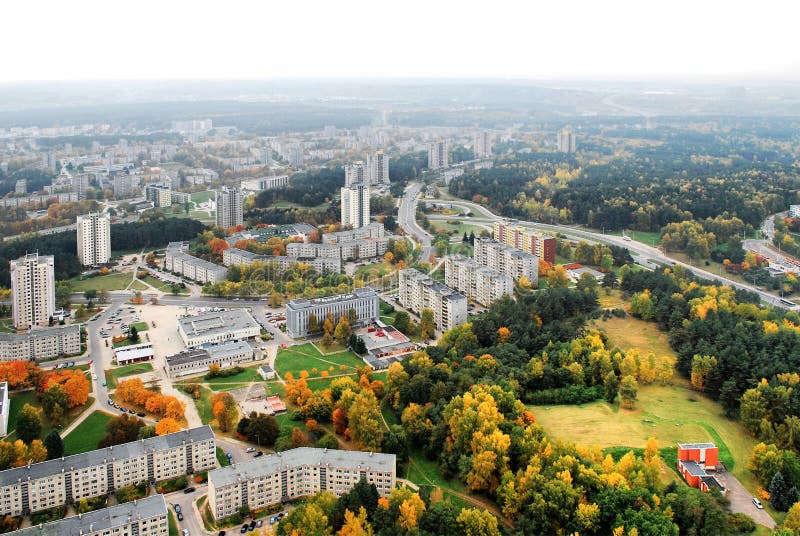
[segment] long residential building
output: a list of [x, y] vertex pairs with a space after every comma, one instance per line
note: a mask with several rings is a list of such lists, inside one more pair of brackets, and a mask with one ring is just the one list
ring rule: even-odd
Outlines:
[[383, 224], [375, 222], [356, 229], [342, 231], [323, 234], [321, 238], [323, 244], [335, 244], [345, 242], [355, 241], [367, 239], [382, 239], [385, 235], [385, 229]]
[[480, 264], [498, 271], [510, 277], [517, 282], [521, 277], [525, 277], [533, 286], [537, 286], [538, 280], [539, 258], [535, 255], [524, 252], [516, 248], [502, 244], [491, 239], [477, 237], [474, 242], [473, 255], [474, 260]]
[[237, 513], [242, 506], [248, 506], [250, 510], [260, 510], [282, 502], [313, 495], [321, 491], [327, 491], [338, 497], [349, 491], [362, 479], [375, 485], [380, 496], [385, 497], [391, 493], [396, 481], [396, 456], [392, 454], [301, 447], [265, 456], [209, 472], [208, 477], [208, 499], [211, 512], [216, 521]]
[[109, 494], [125, 486], [136, 485], [142, 482], [153, 483], [197, 472], [213, 469], [216, 465], [216, 443], [210, 425], [200, 427], [37, 463], [11, 469], [0, 471], [0, 515], [19, 516], [76, 502], [80, 500]]
[[79, 262], [84, 266], [94, 266], [108, 263], [111, 256], [110, 223], [110, 218], [109, 214], [92, 213], [77, 217], [77, 250]]
[[156, 494], [141, 499], [65, 518], [52, 522], [28, 527], [14, 532], [19, 536], [126, 536], [130, 535], [143, 536], [168, 536], [169, 532], [167, 503], [162, 494]]
[[0, 333], [0, 361], [9, 361], [22, 360], [31, 361], [48, 359], [63, 356], [77, 355], [81, 353], [80, 324], [73, 324], [43, 328], [35, 328], [25, 333]]
[[223, 251], [223, 262], [224, 266], [241, 265], [248, 266], [256, 262], [266, 263], [267, 280], [271, 280], [269, 272], [270, 265], [277, 267], [275, 277], [280, 277], [282, 272], [290, 268], [292, 263], [302, 263], [307, 264], [314, 268], [318, 273], [340, 273], [342, 265], [340, 257], [305, 257], [261, 255], [237, 248], [230, 248]]
[[438, 329], [443, 332], [465, 323], [467, 319], [467, 298], [449, 287], [433, 279], [427, 275], [413, 268], [399, 271], [399, 301], [401, 305], [418, 315], [422, 315], [422, 310], [427, 308], [432, 310], [434, 315], [434, 321]]
[[326, 317], [330, 312], [333, 316], [334, 326], [342, 316], [347, 317], [354, 309], [357, 320], [351, 327], [367, 324], [378, 320], [380, 315], [379, 300], [378, 296], [372, 288], [357, 288], [351, 293], [312, 299], [295, 299], [286, 304], [286, 320], [287, 334], [293, 338], [299, 338], [311, 335], [309, 319], [311, 314], [315, 315], [320, 329]]
[[14, 326], [18, 329], [27, 329], [33, 326], [48, 327], [55, 310], [54, 256], [41, 256], [37, 253], [27, 254], [21, 258], [10, 261], [10, 273], [12, 297], [12, 317]]
[[234, 341], [201, 348], [190, 348], [184, 351], [165, 358], [167, 375], [171, 378], [175, 378], [199, 374], [208, 372], [211, 364], [218, 364], [222, 369], [232, 367], [246, 362], [255, 361], [256, 357], [256, 352], [250, 344], [244, 341]]
[[494, 239], [501, 243], [518, 249], [522, 251], [536, 256], [551, 264], [555, 264], [555, 238], [521, 226], [512, 220], [496, 221], [493, 226]]
[[445, 284], [463, 293], [468, 297], [483, 305], [488, 306], [505, 295], [513, 296], [514, 281], [511, 277], [491, 268], [481, 265], [473, 259], [462, 255], [450, 255], [444, 258], [445, 274]]
[[244, 309], [231, 309], [223, 311], [206, 313], [178, 319], [178, 331], [184, 343], [188, 348], [192, 348], [208, 344], [218, 344], [230, 341], [240, 341], [258, 336], [260, 332], [260, 326], [248, 311]]
[[283, 188], [289, 185], [289, 175], [280, 175], [278, 176], [264, 177], [253, 179], [242, 180], [240, 186], [242, 190], [253, 192], [258, 192], [269, 189]]
[[321, 244], [313, 243], [290, 243], [285, 246], [288, 257], [307, 258], [331, 258], [345, 260], [355, 260], [371, 258], [383, 255], [387, 250], [388, 238], [365, 238], [359, 240], [343, 241], [336, 243]]
[[219, 265], [191, 255], [186, 252], [189, 244], [181, 242], [172, 242], [167, 246], [164, 262], [164, 269], [178, 274], [203, 284], [210, 283], [214, 283], [226, 279], [227, 275], [227, 268]]

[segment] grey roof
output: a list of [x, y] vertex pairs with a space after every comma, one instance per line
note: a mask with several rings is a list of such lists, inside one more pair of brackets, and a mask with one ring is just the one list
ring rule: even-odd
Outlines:
[[274, 372], [274, 370], [268, 365], [261, 365], [258, 369], [267, 373]]
[[173, 257], [181, 259], [185, 262], [191, 263], [195, 266], [201, 266], [208, 270], [219, 272], [227, 272], [227, 268], [214, 263], [189, 254], [182, 250], [167, 249], [167, 253]]
[[42, 338], [59, 335], [65, 332], [80, 332], [80, 324], [70, 324], [72, 325], [57, 326], [42, 328], [36, 328], [27, 333], [0, 333], [0, 341], [11, 341], [11, 342], [29, 339], [33, 339]]
[[0, 471], [0, 486], [4, 486], [29, 479], [37, 479], [54, 475], [58, 473], [91, 467], [116, 459], [124, 459], [142, 456], [151, 451], [171, 449], [185, 442], [206, 440], [215, 437], [209, 425], [200, 427], [114, 446], [25, 466]]
[[247, 462], [213, 470], [208, 473], [209, 482], [216, 487], [225, 486], [243, 480], [248, 480], [259, 476], [297, 467], [306, 466], [320, 467], [327, 466], [344, 469], [356, 469], [378, 471], [396, 471], [396, 455], [381, 453], [301, 447], [253, 459]]
[[208, 358], [209, 354], [207, 350], [197, 347], [199, 348], [190, 348], [177, 354], [164, 357], [168, 366], [174, 366], [180, 364], [191, 362]]
[[243, 309], [230, 309], [225, 311], [215, 312], [211, 312], [189, 317], [179, 319], [179, 328], [188, 336], [204, 335], [215, 332], [227, 332], [240, 329], [254, 327], [258, 328], [259, 326], [250, 313]]
[[83, 533], [102, 531], [127, 526], [130, 520], [150, 519], [167, 514], [167, 506], [163, 494], [156, 494], [145, 498], [76, 516], [65, 518], [54, 522], [29, 527], [15, 532], [21, 536], [48, 536], [77, 535]]
[[710, 488], [716, 488], [724, 492], [725, 487], [719, 482], [715, 476], [709, 475], [700, 478]]
[[678, 447], [685, 450], [692, 449], [699, 449], [716, 448], [715, 444], [711, 442], [698, 442], [696, 443], [678, 443]]
[[377, 295], [371, 287], [355, 288], [352, 293], [342, 294], [325, 297], [309, 299], [303, 298], [292, 300], [286, 304], [287, 311], [291, 309], [297, 310], [316, 306], [339, 302], [344, 302], [353, 300], [377, 297]]
[[679, 463], [683, 465], [686, 469], [690, 475], [700, 477], [707, 476], [707, 473], [700, 465], [693, 461], [688, 461], [680, 460]]

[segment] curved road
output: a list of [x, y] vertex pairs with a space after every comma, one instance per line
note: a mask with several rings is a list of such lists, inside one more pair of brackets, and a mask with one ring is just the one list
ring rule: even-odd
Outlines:
[[405, 190], [398, 209], [398, 223], [408, 234], [411, 238], [420, 244], [422, 248], [420, 258], [420, 260], [427, 261], [432, 253], [431, 240], [432, 236], [419, 226], [416, 221], [416, 208], [420, 193], [424, 186], [422, 183], [415, 182], [408, 185]]

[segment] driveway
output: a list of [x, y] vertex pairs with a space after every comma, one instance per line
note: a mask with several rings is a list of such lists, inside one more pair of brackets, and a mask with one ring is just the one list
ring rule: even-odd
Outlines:
[[718, 479], [728, 490], [728, 497], [731, 511], [735, 513], [743, 513], [749, 516], [758, 524], [774, 529], [777, 525], [766, 510], [760, 510], [756, 508], [752, 501], [753, 496], [730, 472], [724, 472], [717, 475]]

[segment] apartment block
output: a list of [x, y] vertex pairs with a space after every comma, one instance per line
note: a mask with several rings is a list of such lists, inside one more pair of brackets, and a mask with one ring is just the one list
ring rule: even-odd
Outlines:
[[196, 472], [209, 470], [216, 466], [216, 444], [210, 425], [88, 452], [6, 470], [0, 472], [0, 515], [17, 516], [76, 502], [80, 500], [112, 493], [122, 487], [147, 482], [152, 483]]
[[490, 239], [477, 237], [474, 242], [473, 255], [474, 260], [480, 264], [501, 272], [517, 281], [523, 276], [534, 286], [538, 285], [538, 267], [539, 258], [531, 253], [527, 253], [513, 247], [505, 245]]
[[16, 328], [22, 330], [28, 329], [33, 326], [47, 327], [55, 310], [54, 256], [41, 256], [36, 253], [31, 253], [10, 262], [10, 273], [12, 297], [12, 313], [13, 323]]
[[462, 255], [450, 255], [445, 258], [445, 284], [463, 293], [468, 297], [483, 305], [488, 306], [505, 295], [513, 296], [514, 282], [511, 277], [491, 268], [481, 265], [473, 259]]
[[169, 532], [167, 503], [162, 494], [157, 494], [145, 498], [74, 516], [65, 518], [52, 522], [33, 526], [18, 530], [15, 534], [19, 536], [126, 536], [130, 535], [143, 536], [168, 536]]
[[162, 184], [148, 184], [145, 188], [145, 197], [147, 200], [152, 202], [154, 207], [170, 207], [172, 204], [172, 187]]
[[17, 360], [36, 361], [62, 356], [77, 355], [81, 353], [80, 324], [41, 328], [35, 328], [25, 333], [0, 333], [0, 361], [13, 361]]
[[270, 189], [283, 188], [289, 185], [289, 175], [281, 175], [279, 176], [265, 177], [253, 179], [242, 180], [240, 184], [241, 189], [246, 191], [257, 192]]
[[449, 152], [447, 140], [439, 139], [428, 144], [428, 169], [435, 170], [445, 168], [449, 166]]
[[363, 184], [357, 184], [350, 187], [341, 188], [341, 222], [344, 227], [360, 228], [370, 224], [370, 188]]
[[77, 251], [79, 262], [84, 266], [95, 266], [108, 263], [111, 257], [110, 218], [109, 214], [91, 213], [86, 215], [78, 216], [76, 225], [77, 229]]
[[[230, 248], [223, 251], [223, 264], [226, 266], [238, 265], [243, 266], [248, 266], [256, 262], [264, 263], [267, 280], [271, 280], [282, 275], [279, 273], [289, 269], [292, 263], [298, 263], [307, 264], [313, 268], [319, 273], [340, 273], [342, 264], [340, 256], [332, 257], [276, 256], [270, 255], [261, 255], [237, 248]], [[270, 269], [274, 271], [274, 276], [270, 273]]]
[[244, 197], [241, 190], [233, 188], [224, 188], [215, 192], [216, 208], [216, 225], [225, 229], [243, 224], [243, 205]]
[[475, 132], [473, 140], [473, 150], [475, 158], [483, 158], [492, 156], [492, 151], [491, 136], [486, 130], [483, 130]]
[[227, 275], [227, 268], [191, 255], [186, 252], [189, 244], [181, 242], [173, 242], [168, 244], [164, 261], [164, 269], [176, 273], [203, 284], [210, 283], [215, 283], [226, 279]]
[[225, 311], [211, 312], [178, 319], [178, 331], [185, 345], [189, 348], [212, 344], [218, 344], [230, 341], [241, 341], [258, 336], [260, 332], [260, 326], [248, 311], [244, 309], [230, 309]]
[[344, 166], [345, 176], [345, 187], [349, 188], [358, 184], [363, 184], [365, 185], [369, 183], [369, 174], [367, 166], [365, 165], [363, 161], [355, 161]]
[[551, 264], [555, 264], [555, 238], [551, 236], [545, 235], [534, 230], [523, 227], [513, 220], [496, 221], [493, 226], [494, 239], [499, 242], [536, 256]]
[[386, 185], [390, 184], [389, 171], [389, 163], [390, 157], [385, 154], [383, 150], [378, 150], [368, 154], [367, 162], [368, 178], [368, 183], [371, 185]]
[[315, 315], [320, 327], [329, 312], [333, 315], [335, 326], [338, 322], [340, 317], [349, 315], [351, 310], [355, 311], [357, 321], [350, 326], [355, 327], [377, 321], [380, 315], [379, 298], [372, 288], [358, 288], [351, 293], [312, 299], [295, 299], [286, 304], [286, 320], [287, 334], [293, 338], [307, 337], [312, 334], [309, 328], [309, 319], [311, 314]]
[[278, 503], [312, 495], [321, 491], [327, 491], [338, 497], [349, 491], [362, 479], [375, 486], [382, 497], [388, 496], [396, 483], [396, 455], [390, 454], [302, 447], [264, 456], [242, 463], [208, 472], [208, 501], [213, 517], [218, 520], [237, 513], [241, 506], [246, 505], [252, 510], [262, 509]]
[[176, 378], [204, 373], [208, 372], [211, 364], [218, 364], [222, 369], [237, 366], [244, 363], [255, 361], [256, 357], [255, 351], [251, 345], [243, 341], [236, 341], [200, 348], [192, 348], [165, 358], [167, 375], [171, 378]]
[[566, 129], [558, 133], [557, 138], [557, 146], [559, 151], [563, 153], [572, 153], [576, 152], [576, 135], [571, 131]]
[[321, 238], [323, 244], [336, 244], [342, 242], [355, 241], [367, 239], [380, 239], [385, 237], [385, 229], [383, 223], [371, 223], [362, 227], [355, 229], [336, 232], [323, 234]]
[[346, 241], [331, 244], [301, 243], [289, 243], [286, 247], [286, 252], [289, 257], [323, 258], [334, 258], [344, 260], [357, 260], [370, 258], [385, 254], [387, 250], [388, 239], [384, 238], [377, 238], [373, 239], [365, 238], [360, 240]]
[[399, 301], [401, 305], [420, 316], [423, 309], [428, 308], [434, 312], [434, 321], [439, 331], [445, 331], [465, 323], [467, 319], [467, 298], [449, 287], [433, 279], [427, 275], [415, 269], [411, 268], [399, 271]]

